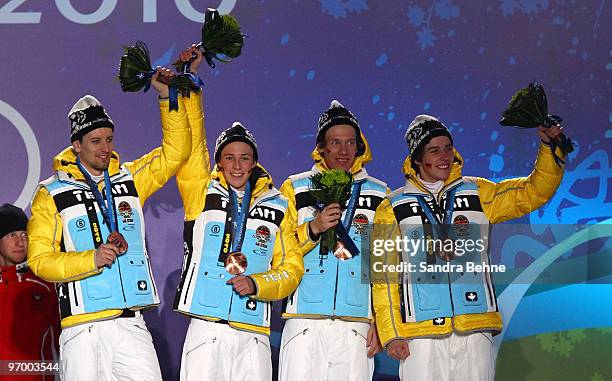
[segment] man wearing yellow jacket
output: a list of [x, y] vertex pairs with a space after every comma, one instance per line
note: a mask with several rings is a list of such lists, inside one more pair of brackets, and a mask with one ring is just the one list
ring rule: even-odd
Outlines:
[[[370, 228], [388, 191], [386, 184], [368, 174], [364, 166], [372, 159], [370, 149], [354, 115], [335, 99], [319, 118], [316, 146], [312, 153], [315, 164], [309, 171], [290, 176], [281, 187], [281, 191], [288, 199], [292, 226], [304, 257], [305, 273], [297, 290], [287, 299], [283, 316], [286, 320], [282, 338], [279, 369], [279, 380], [371, 380], [374, 369], [374, 356], [380, 349], [371, 303], [371, 286], [369, 276], [369, 250]], [[310, 176], [329, 169], [341, 169], [351, 173], [354, 181], [348, 206], [332, 204], [317, 212], [316, 202], [310, 194]], [[349, 259], [337, 258], [333, 252], [321, 249], [320, 241], [321, 233], [333, 228], [341, 223], [361, 252]]]
[[55, 282], [60, 306], [62, 331], [60, 340], [63, 380], [161, 380], [161, 374], [153, 343], [140, 310], [160, 304], [146, 249], [143, 205], [147, 198], [164, 185], [188, 156], [191, 149], [190, 129], [184, 109], [170, 112], [167, 97], [169, 87], [159, 82], [160, 71], [152, 77], [152, 85], [160, 93], [160, 110], [163, 134], [162, 145], [137, 160], [121, 165], [113, 142], [114, 124], [97, 98], [86, 95], [75, 104], [68, 115], [71, 122], [71, 146], [56, 156], [53, 165], [55, 174], [40, 184], [32, 203], [32, 217], [28, 225], [29, 246], [28, 261], [33, 273], [48, 281]]
[[[189, 97], [179, 99], [186, 109], [192, 131], [192, 154], [176, 175], [185, 210], [184, 248], [185, 252], [182, 273], [174, 304], [174, 309], [191, 317], [182, 353], [180, 380], [272, 380], [271, 354], [269, 341], [271, 314], [271, 301], [282, 299], [295, 290], [303, 273], [303, 262], [292, 231], [288, 228], [287, 201], [273, 185], [271, 177], [258, 162], [257, 144], [253, 135], [237, 121], [217, 138], [214, 154], [215, 165], [211, 173], [203, 126], [203, 118], [201, 94], [192, 92]], [[202, 59], [202, 53], [192, 48], [181, 56], [189, 58], [193, 52], [198, 56], [191, 64], [191, 70], [196, 70]]]
[[[383, 212], [377, 216], [373, 252], [379, 262], [372, 265], [377, 279], [374, 283], [374, 303], [380, 338], [389, 355], [400, 360], [400, 378], [406, 380], [463, 380], [468, 381], [493, 380], [492, 336], [503, 328], [489, 271], [466, 271], [470, 263], [489, 267], [487, 236], [490, 224], [520, 217], [540, 207], [554, 194], [563, 177], [563, 167], [556, 165], [549, 142], [560, 134], [561, 127], [538, 128], [541, 143], [533, 172], [527, 177], [511, 179], [496, 183], [483, 178], [462, 176], [463, 159], [454, 148], [451, 134], [439, 120], [427, 115], [419, 115], [410, 125], [405, 136], [411, 152], [404, 163], [405, 186], [391, 193], [383, 203]], [[399, 244], [392, 250], [382, 249], [389, 240]]]

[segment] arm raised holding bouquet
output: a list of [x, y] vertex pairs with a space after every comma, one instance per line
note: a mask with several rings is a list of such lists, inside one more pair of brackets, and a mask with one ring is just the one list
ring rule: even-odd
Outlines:
[[[406, 179], [405, 185], [392, 193], [379, 221], [399, 226], [400, 238], [412, 237], [445, 240], [449, 238], [457, 244], [460, 240], [487, 241], [491, 225], [521, 217], [541, 207], [554, 195], [562, 179], [565, 167], [563, 157], [573, 149], [570, 141], [563, 135], [559, 117], [547, 115], [546, 98], [542, 87], [532, 84], [515, 95], [503, 114], [502, 125], [514, 125], [525, 128], [535, 128], [541, 142], [532, 172], [528, 176], [509, 178], [497, 183], [483, 177], [464, 176], [464, 161], [457, 151], [455, 138], [441, 121], [431, 115], [417, 115], [404, 135], [410, 151], [404, 162], [403, 174]], [[491, 337], [502, 330], [503, 324], [493, 285], [489, 246], [460, 253], [451, 247], [452, 256], [440, 258], [461, 264], [482, 262], [484, 270], [476, 271], [436, 270], [435, 274], [430, 271], [438, 260], [434, 250], [423, 244], [411, 250], [386, 250], [382, 255], [392, 263], [405, 262], [414, 269], [407, 276], [393, 277], [392, 273], [383, 274], [389, 281], [374, 283], [373, 300], [380, 339], [391, 357], [400, 360], [400, 374], [419, 379], [450, 379], [469, 374], [471, 379], [491, 379], [496, 368], [491, 355], [493, 350]], [[460, 199], [471, 200], [463, 206], [457, 207]], [[457, 358], [456, 353], [476, 355]], [[466, 225], [473, 227], [463, 230]]]
[[[272, 379], [269, 339], [271, 316], [271, 301], [285, 297], [295, 290], [303, 273], [302, 257], [292, 232], [288, 227], [287, 201], [274, 186], [270, 175], [259, 162], [258, 147], [254, 135], [239, 122], [234, 123], [217, 137], [213, 150], [207, 149], [201, 90], [178, 98], [179, 109], [185, 109], [191, 128], [192, 151], [189, 159], [177, 172], [177, 183], [185, 210], [184, 233], [184, 258], [180, 281], [174, 302], [174, 310], [191, 317], [184, 345], [181, 366], [181, 380], [201, 380], [204, 374], [226, 379]], [[181, 53], [178, 66], [185, 72], [195, 74], [206, 56], [196, 44]], [[209, 341], [214, 334], [212, 345], [202, 345], [202, 340]], [[214, 166], [210, 166], [209, 156], [214, 157]], [[245, 367], [243, 359], [248, 359], [249, 366]], [[237, 344], [233, 351], [224, 350]]]
[[[121, 162], [115, 147], [115, 124], [100, 101], [91, 95], [86, 95], [77, 101], [68, 113], [71, 145], [58, 154], [53, 161], [53, 175], [40, 183], [32, 203], [32, 218], [28, 226], [29, 237], [28, 260], [33, 271], [42, 278], [56, 283], [62, 326], [61, 344], [63, 376], [69, 380], [91, 380], [115, 377], [122, 378], [127, 371], [137, 379], [162, 380], [155, 349], [140, 311], [160, 304], [145, 241], [144, 202], [172, 177], [191, 152], [191, 131], [184, 109], [171, 111], [168, 99], [159, 99], [161, 127], [161, 145], [132, 162]], [[163, 98], [168, 97], [168, 82], [175, 78], [168, 69], [143, 67], [143, 86], [151, 85]], [[91, 347], [93, 342], [109, 350], [102, 352], [82, 350]], [[138, 81], [127, 84], [130, 89], [140, 85]], [[151, 132], [141, 130], [138, 135]], [[141, 70], [132, 67], [128, 71]]]
[[502, 118], [499, 123], [504, 126], [515, 126], [521, 128], [538, 128], [539, 134], [542, 141], [551, 147], [555, 160], [558, 165], [562, 165], [563, 161], [555, 152], [557, 146], [559, 147], [564, 156], [574, 151], [573, 142], [563, 134], [560, 125], [563, 119], [557, 115], [552, 115], [548, 114], [548, 102], [544, 87], [540, 84], [534, 82], [515, 93], [505, 109], [502, 113]]
[[[190, 49], [191, 56], [187, 56], [185, 51], [174, 64], [179, 74], [172, 74], [168, 69], [152, 68], [148, 47], [144, 42], [138, 41], [132, 46], [124, 46], [125, 53], [121, 58], [118, 77], [123, 92], [136, 92], [142, 90], [146, 93], [151, 85], [160, 85], [152, 80], [154, 76], [168, 87], [168, 91], [156, 86], [162, 97], [170, 97], [170, 110], [177, 110], [179, 93], [188, 97], [191, 91], [196, 91], [203, 86], [202, 80], [195, 74], [198, 70], [190, 69], [193, 60], [201, 61], [203, 57], [211, 67], [215, 67], [214, 59], [227, 64], [240, 55], [244, 44], [244, 36], [240, 31], [239, 25], [235, 18], [229, 15], [219, 15], [217, 10], [209, 8], [205, 15], [205, 21], [202, 27], [201, 41]], [[195, 53], [195, 49], [202, 53], [199, 57]]]
[[[216, 9], [208, 8], [205, 14], [205, 21], [202, 27], [201, 34], [201, 41], [192, 46], [202, 53], [208, 64], [211, 68], [215, 68], [216, 65], [213, 59], [223, 63], [228, 63], [240, 55], [244, 44], [244, 34], [241, 33], [239, 24], [233, 16], [226, 14], [221, 16]], [[182, 55], [173, 65], [181, 72], [189, 72], [190, 62], [198, 57], [193, 50], [190, 58]]]
[[177, 75], [168, 69], [159, 67], [155, 69], [151, 67], [149, 51], [145, 43], [141, 41], [137, 41], [135, 45], [124, 47], [125, 52], [120, 61], [118, 78], [123, 92], [137, 92], [142, 89], [146, 93], [152, 85], [159, 93], [161, 98], [170, 98], [170, 110], [178, 110], [178, 93], [188, 95], [190, 91], [196, 90], [202, 86], [202, 81], [196, 76], [191, 73], [184, 73]]

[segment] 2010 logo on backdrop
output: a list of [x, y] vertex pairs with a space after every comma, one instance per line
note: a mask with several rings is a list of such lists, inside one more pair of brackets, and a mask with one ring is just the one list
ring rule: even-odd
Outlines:
[[[102, 0], [101, 4], [94, 12], [86, 14], [82, 13], [75, 9], [70, 0], [55, 0], [55, 4], [60, 13], [69, 21], [79, 24], [95, 24], [103, 21], [112, 14], [117, 4], [118, 0]], [[39, 24], [42, 16], [42, 12], [31, 11], [25, 12], [16, 11], [17, 8], [28, 2], [28, 0], [11, 0], [0, 8], [0, 24]], [[180, 13], [189, 20], [200, 23], [204, 20], [204, 14], [195, 9], [189, 0], [174, 0], [175, 4]], [[153, 23], [157, 22], [157, 0], [142, 0], [143, 8], [143, 23]], [[231, 12], [236, 4], [237, 0], [220, 0], [220, 4], [216, 7], [220, 14], [227, 14]]]
[[41, 163], [40, 152], [36, 137], [30, 126], [25, 119], [17, 110], [7, 103], [0, 100], [0, 116], [2, 116], [12, 123], [19, 133], [24, 143], [27, 154], [27, 174], [24, 186], [20, 194], [14, 204], [23, 209], [27, 208], [31, 198], [34, 193], [40, 177], [41, 167]]

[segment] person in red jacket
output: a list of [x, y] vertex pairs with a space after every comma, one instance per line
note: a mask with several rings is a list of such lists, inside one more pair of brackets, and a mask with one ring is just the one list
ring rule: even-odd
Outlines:
[[[26, 257], [28, 243], [26, 229], [28, 218], [20, 208], [9, 204], [5, 204], [0, 207], [0, 361], [22, 362], [27, 361], [40, 361], [51, 362], [58, 358], [59, 314], [56, 293], [53, 285], [38, 278], [27, 266]], [[0, 380], [54, 380], [53, 374], [44, 375], [31, 373], [26, 375], [21, 372], [19, 377], [8, 368], [7, 362], [0, 373]]]

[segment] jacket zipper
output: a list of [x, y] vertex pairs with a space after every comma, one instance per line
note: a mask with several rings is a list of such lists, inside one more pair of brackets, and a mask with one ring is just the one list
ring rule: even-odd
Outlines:
[[[127, 306], [127, 299], [125, 295], [125, 289], [122, 277], [121, 265], [120, 264], [119, 258], [118, 257], [115, 261], [118, 267], [118, 271], [120, 279], [121, 284], [121, 288], [124, 301], [124, 304], [126, 304], [125, 309]], [[115, 205], [115, 200], [112, 194], [112, 190], [110, 189], [106, 189], [105, 188], [106, 192], [110, 192], [110, 196], [113, 201], [112, 205]], [[111, 213], [115, 214], [115, 218], [118, 223], [116, 212], [115, 210], [110, 210], [110, 214]]]
[[453, 317], [455, 314], [454, 305], [452, 292], [450, 278], [450, 274], [447, 274], [447, 280], [449, 292], [450, 301], [451, 303], [451, 308], [453, 312]]
[[336, 263], [336, 267], [335, 286], [334, 294], [333, 309], [333, 315], [331, 316], [335, 316], [336, 306], [336, 302], [338, 286], [339, 265], [339, 260], [337, 260]]
[[183, 304], [185, 304], [186, 303], [190, 288], [195, 269], [195, 262], [193, 265], [187, 286], [185, 290], [185, 295]]

